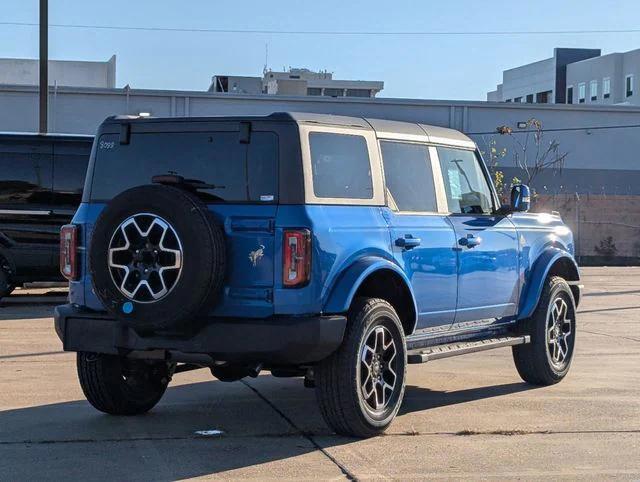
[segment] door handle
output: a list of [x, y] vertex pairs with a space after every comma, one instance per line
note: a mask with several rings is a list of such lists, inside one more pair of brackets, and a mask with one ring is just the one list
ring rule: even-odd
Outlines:
[[407, 250], [415, 248], [421, 244], [421, 238], [416, 238], [411, 235], [404, 235], [406, 236], [396, 239], [395, 244], [397, 246], [403, 248]]
[[458, 243], [462, 246], [464, 246], [470, 249], [475, 247], [479, 245], [482, 241], [481, 237], [475, 237], [475, 236], [471, 234], [466, 234], [468, 235], [464, 238], [459, 239]]

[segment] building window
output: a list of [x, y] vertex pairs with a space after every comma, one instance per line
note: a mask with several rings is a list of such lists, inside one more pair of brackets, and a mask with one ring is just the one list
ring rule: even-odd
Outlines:
[[522, 101], [522, 97], [515, 97], [514, 100], [515, 103], [521, 103]]
[[634, 76], [632, 75], [627, 75], [625, 78], [626, 93], [626, 97], [631, 97], [633, 94], [633, 87]]
[[534, 98], [533, 94], [530, 94], [526, 96], [526, 103], [533, 103], [533, 100]]
[[549, 99], [550, 97], [551, 91], [547, 91], [543, 92], [540, 92], [536, 94], [536, 103], [543, 103], [541, 104], [549, 103]]
[[312, 96], [318, 96], [322, 95], [322, 89], [320, 88], [314, 88], [310, 87], [308, 88], [307, 89], [307, 95]]
[[578, 84], [579, 96], [579, 103], [583, 103], [585, 102], [586, 94], [586, 84], [584, 83], [580, 83]]
[[371, 97], [371, 91], [368, 89], [347, 89], [346, 94], [347, 97]]
[[506, 99], [505, 102], [509, 102], [509, 103], [513, 101], [510, 99]]
[[603, 98], [606, 99], [610, 98], [610, 79], [610, 77], [603, 78]]
[[324, 90], [324, 94], [325, 96], [338, 97], [342, 97], [344, 94], [344, 89], [332, 88], [325, 88]]
[[596, 80], [592, 80], [591, 82], [590, 80], [590, 99], [593, 103], [593, 101], [597, 101], [598, 84]]
[[567, 89], [566, 102], [568, 104], [573, 104], [573, 86], [569, 86]]

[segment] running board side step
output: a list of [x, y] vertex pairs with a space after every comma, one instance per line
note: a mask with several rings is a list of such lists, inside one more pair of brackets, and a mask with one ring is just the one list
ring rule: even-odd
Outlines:
[[408, 351], [407, 358], [409, 364], [415, 364], [424, 363], [428, 361], [456, 356], [476, 352], [515, 345], [526, 344], [530, 342], [530, 335], [523, 336], [513, 336], [485, 339], [476, 341], [456, 342], [429, 347], [410, 350]]

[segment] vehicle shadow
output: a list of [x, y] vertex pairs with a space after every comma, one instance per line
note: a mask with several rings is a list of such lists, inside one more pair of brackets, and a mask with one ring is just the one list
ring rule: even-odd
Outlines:
[[533, 390], [539, 387], [522, 382], [512, 383], [452, 391], [440, 391], [418, 386], [407, 386], [402, 407], [400, 408], [399, 415], [463, 403], [502, 396], [520, 392]]
[[3, 301], [0, 301], [0, 321], [9, 320], [21, 320], [53, 317], [53, 311], [56, 305], [64, 304], [64, 301], [57, 300], [50, 303], [24, 303], [16, 304]]
[[[213, 381], [185, 384], [169, 388], [162, 402], [148, 414], [134, 417], [115, 417], [99, 413], [83, 400], [0, 411], [0, 472], [11, 479], [49, 479], [80, 477], [87, 479], [174, 480], [238, 470], [238, 474], [254, 473], [262, 464], [287, 460], [291, 464], [275, 466], [289, 477], [304, 476], [304, 470], [314, 470], [306, 464], [330, 461], [320, 454], [304, 457], [319, 449], [313, 438], [321, 435], [324, 448], [356, 443], [356, 439], [329, 435], [318, 412], [313, 391], [302, 388], [299, 379], [280, 380], [276, 384], [267, 379], [259, 383], [260, 396], [248, 384]], [[513, 383], [449, 392], [442, 392], [408, 385], [401, 415], [433, 408], [511, 394], [533, 388], [523, 383]], [[203, 430], [223, 430], [222, 436], [210, 438], [199, 436], [196, 432]]]

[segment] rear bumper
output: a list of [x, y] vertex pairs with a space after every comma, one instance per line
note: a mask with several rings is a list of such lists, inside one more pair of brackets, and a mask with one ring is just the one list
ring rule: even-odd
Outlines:
[[214, 319], [196, 334], [187, 338], [155, 335], [142, 337], [133, 330], [105, 314], [82, 309], [69, 304], [55, 307], [54, 318], [56, 333], [62, 342], [65, 351], [83, 351], [113, 354], [126, 354], [134, 351], [140, 356], [139, 352], [163, 350], [187, 354], [207, 354], [217, 361], [244, 362], [258, 362], [277, 365], [291, 365], [317, 362], [327, 357], [341, 344], [346, 326], [346, 316], [274, 317], [266, 319], [244, 319], [238, 318]]

